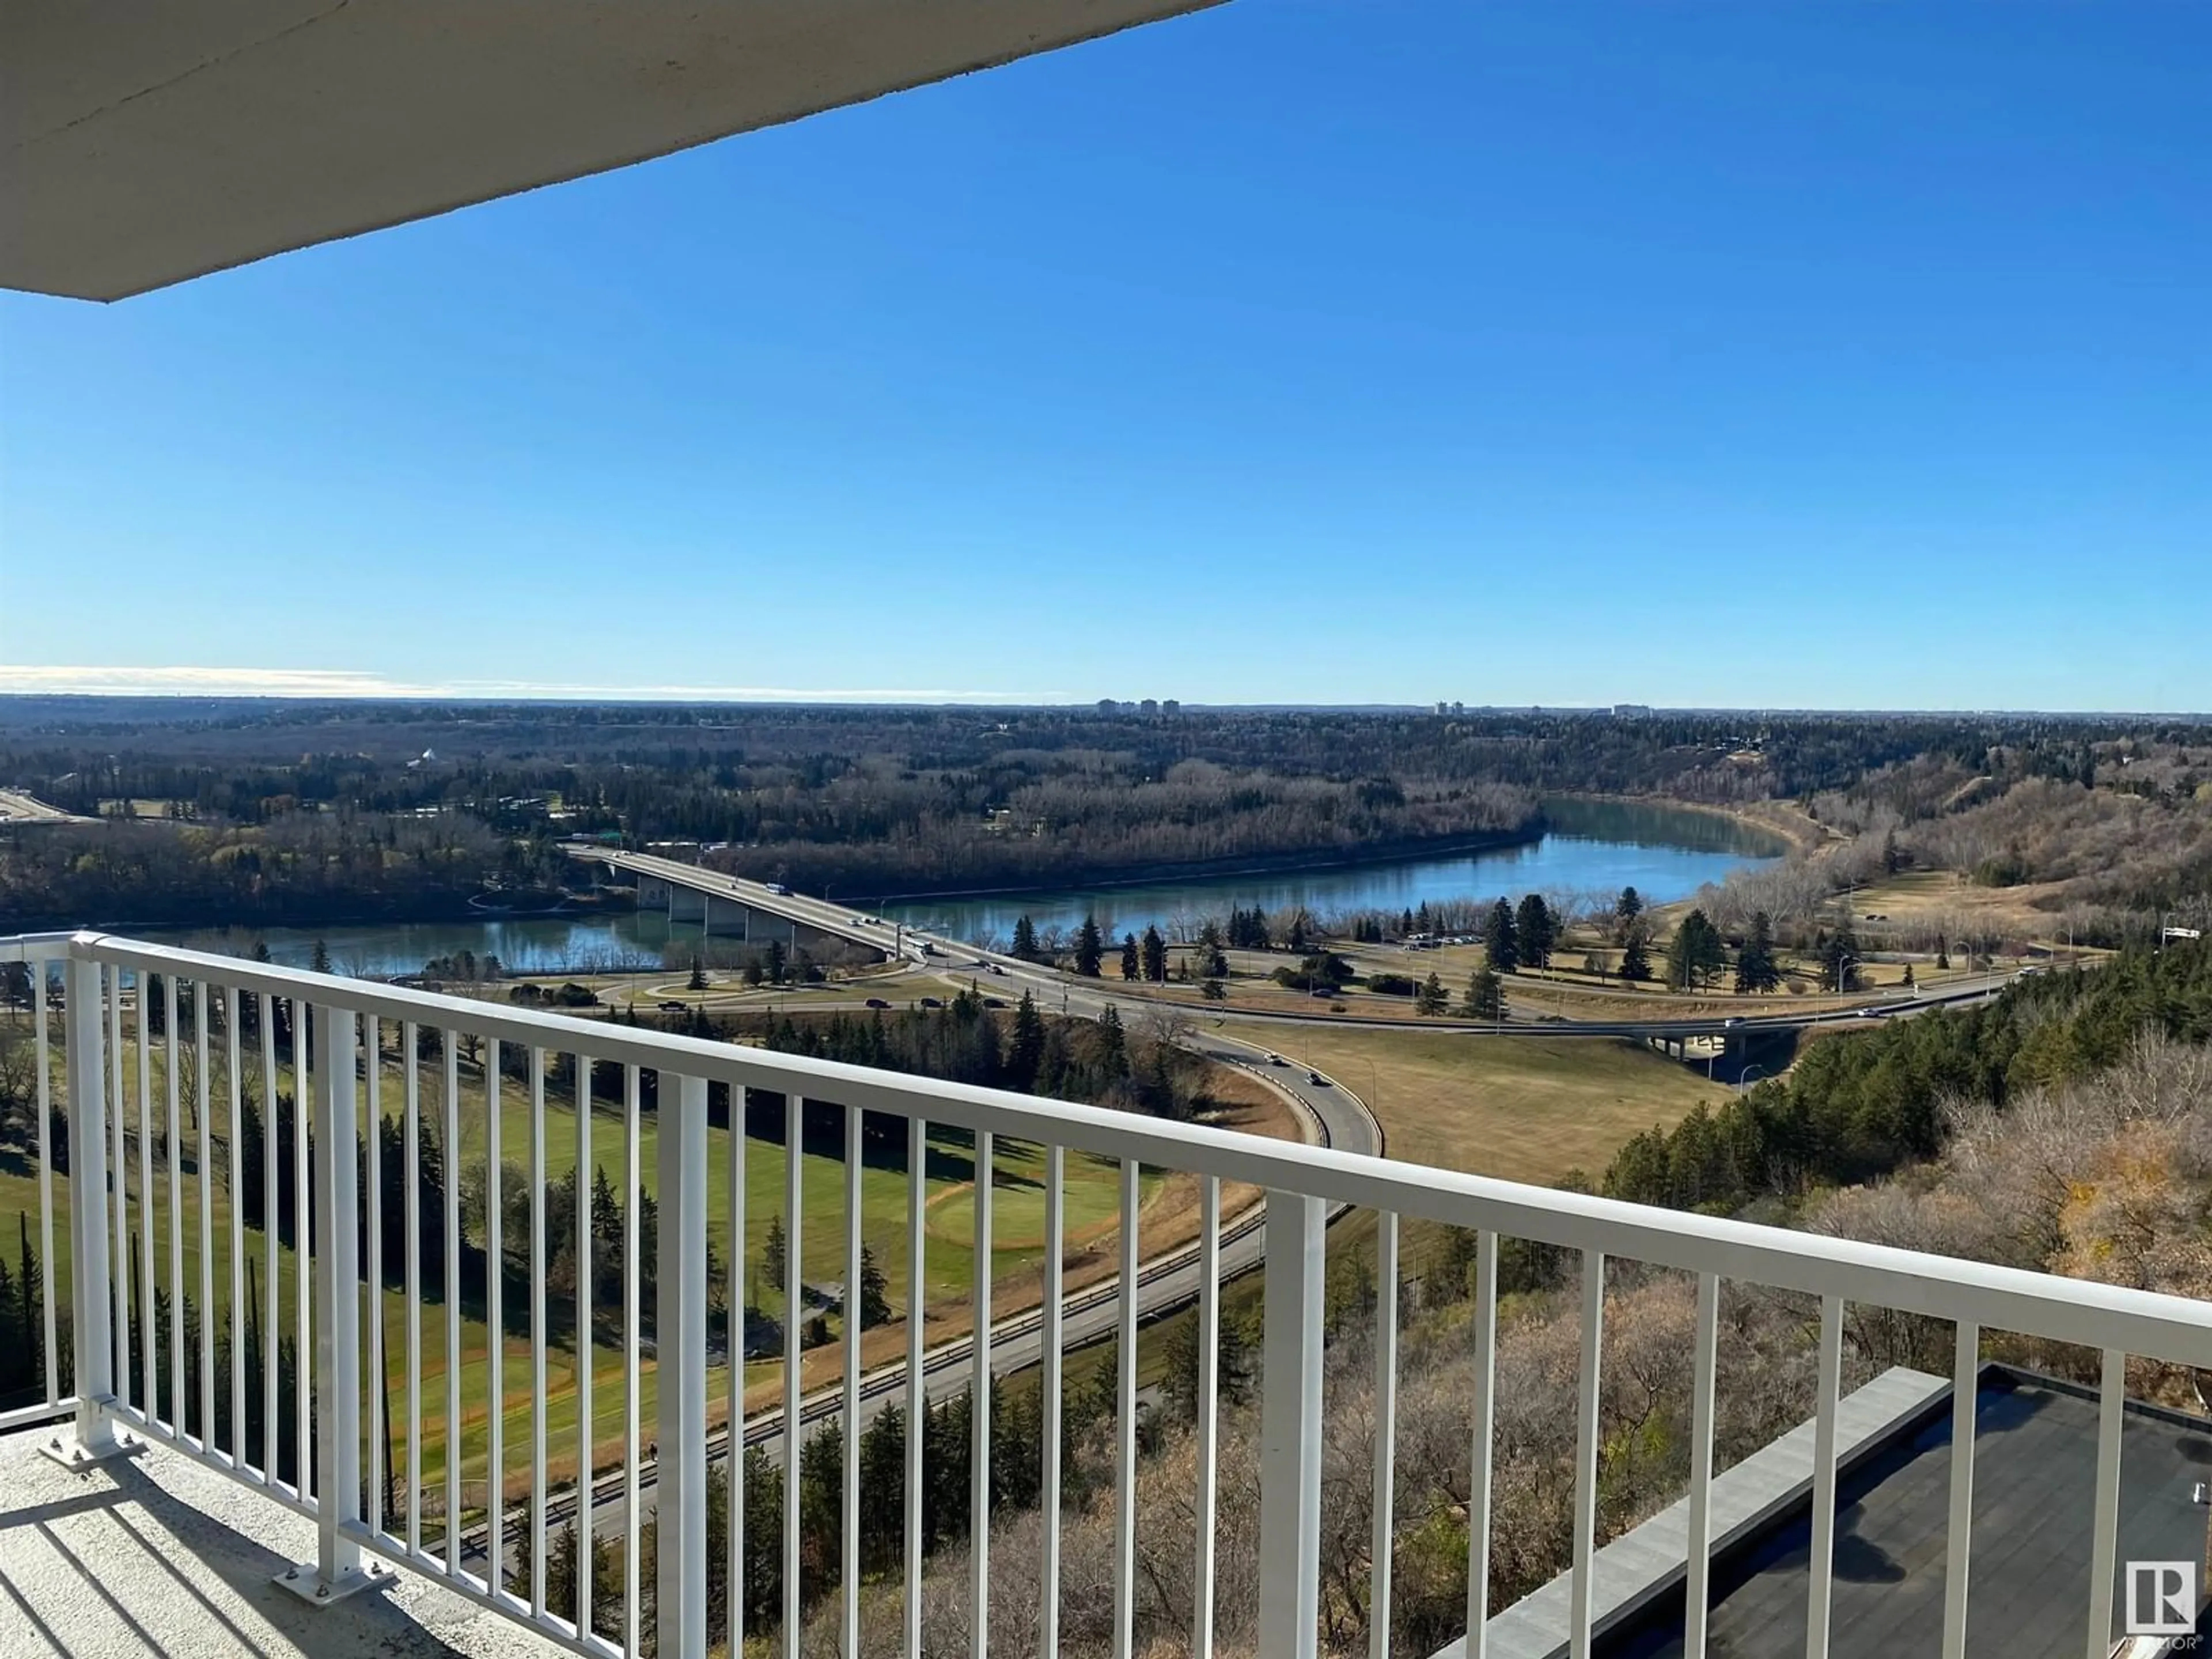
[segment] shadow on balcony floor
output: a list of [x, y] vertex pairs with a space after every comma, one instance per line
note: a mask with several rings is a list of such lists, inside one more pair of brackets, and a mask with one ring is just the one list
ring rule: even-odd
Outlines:
[[313, 1523], [221, 1475], [157, 1447], [76, 1474], [39, 1455], [48, 1430], [0, 1437], [0, 1652], [13, 1659], [123, 1659], [126, 1656], [255, 1656], [258, 1659], [376, 1656], [381, 1659], [536, 1659], [560, 1650], [429, 1583], [404, 1574], [327, 1609], [310, 1607], [271, 1582], [287, 1565], [314, 1557]]

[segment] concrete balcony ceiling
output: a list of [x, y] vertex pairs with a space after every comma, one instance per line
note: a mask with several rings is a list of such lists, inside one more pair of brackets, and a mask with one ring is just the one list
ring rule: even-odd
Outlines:
[[85, 6], [65, 0], [17, 0], [0, 10], [0, 285], [57, 295], [110, 301], [283, 252], [647, 159], [1201, 8], [1215, 0], [534, 0], [532, 4], [453, 4], [447, 0], [218, 0], [189, 5]]

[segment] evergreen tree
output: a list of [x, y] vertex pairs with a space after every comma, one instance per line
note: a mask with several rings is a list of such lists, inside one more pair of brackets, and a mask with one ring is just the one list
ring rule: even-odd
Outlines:
[[1141, 972], [1138, 944], [1133, 934], [1126, 934], [1121, 946], [1121, 977], [1127, 981], [1133, 981], [1139, 979]]
[[1630, 927], [1623, 940], [1620, 971], [1622, 980], [1631, 982], [1642, 982], [1651, 979], [1651, 969], [1649, 952], [1650, 938], [1648, 929], [1639, 920]]
[[1145, 980], [1153, 982], [1164, 982], [1167, 977], [1167, 952], [1164, 940], [1156, 926], [1148, 926], [1141, 944], [1142, 968]]
[[784, 982], [787, 975], [787, 958], [785, 946], [780, 939], [770, 939], [768, 948], [766, 964], [767, 975], [770, 981], [778, 984]]
[[1025, 989], [1016, 1012], [1011, 1044], [1006, 1064], [1006, 1086], [1017, 1091], [1028, 1092], [1035, 1089], [1045, 1053], [1046, 1032], [1044, 1023], [1035, 1005], [1033, 994]]
[[1524, 896], [1518, 908], [1516, 922], [1516, 947], [1521, 965], [1538, 969], [1548, 967], [1557, 931], [1555, 920], [1541, 895], [1531, 892]]
[[1285, 940], [1288, 950], [1295, 954], [1304, 954], [1308, 949], [1310, 917], [1302, 907], [1294, 908], [1289, 921]]
[[1624, 888], [1614, 906], [1613, 932], [1616, 942], [1625, 946], [1631, 933], [1640, 921], [1644, 907], [1640, 896], [1633, 885]]
[[1739, 953], [1735, 983], [1736, 992], [1765, 994], [1780, 988], [1781, 976], [1774, 956], [1771, 918], [1764, 910], [1755, 913], [1749, 934]]
[[1039, 955], [1033, 921], [1027, 914], [1018, 917], [1014, 927], [1011, 954], [1022, 960], [1036, 961]]
[[1200, 988], [1202, 996], [1206, 1001], [1222, 1001], [1227, 1000], [1228, 991], [1222, 980], [1218, 977], [1208, 977], [1201, 981]]
[[694, 955], [691, 960], [690, 971], [686, 988], [692, 992], [703, 992], [708, 988], [708, 981], [700, 956]]
[[1668, 956], [1668, 984], [1675, 990], [1706, 989], [1727, 963], [1724, 942], [1702, 909], [1694, 909], [1681, 921], [1670, 942]]
[[[782, 1217], [779, 1212], [770, 1216], [762, 1252], [762, 1268], [771, 1287], [780, 1291], [785, 1283], [787, 1268], [787, 1240]], [[787, 1310], [787, 1326], [792, 1325], [796, 1320], [798, 1310]], [[787, 1148], [787, 1156], [796, 1157], [800, 1155], [798, 1148]]]
[[889, 1322], [892, 1316], [887, 1295], [887, 1279], [873, 1256], [872, 1249], [864, 1243], [861, 1249], [860, 1273], [855, 1300], [861, 1329], [865, 1330]]
[[1109, 1003], [1097, 1020], [1102, 1037], [1098, 1065], [1108, 1079], [1118, 1080], [1127, 1076], [1129, 1069], [1124, 1027], [1115, 1006]]
[[1448, 999], [1437, 975], [1432, 971], [1427, 977], [1416, 996], [1416, 1011], [1422, 1015], [1440, 1015], [1446, 1011]]
[[1079, 933], [1076, 951], [1076, 971], [1083, 976], [1097, 978], [1100, 975], [1103, 953], [1103, 944], [1102, 932], [1094, 915], [1086, 914]]
[[1514, 972], [1519, 963], [1516, 933], [1513, 912], [1501, 897], [1495, 902], [1486, 921], [1484, 936], [1488, 964], [1494, 972], [1503, 974]]
[[1838, 933], [1825, 941], [1820, 956], [1824, 984], [1839, 994], [1858, 989], [1860, 983], [1858, 968], [1861, 957], [1855, 934], [1847, 921]]
[[1486, 966], [1475, 969], [1470, 979], [1465, 1006], [1466, 1014], [1474, 1018], [1498, 1021], [1505, 1018], [1505, 1001], [1503, 981], [1492, 969]]
[[326, 942], [319, 937], [313, 941], [311, 957], [311, 970], [319, 974], [329, 974], [331, 970], [331, 963]]

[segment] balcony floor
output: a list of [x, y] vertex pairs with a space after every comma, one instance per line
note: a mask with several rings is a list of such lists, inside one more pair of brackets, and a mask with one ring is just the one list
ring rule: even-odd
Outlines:
[[311, 1607], [272, 1581], [289, 1565], [314, 1558], [313, 1522], [180, 1455], [154, 1447], [76, 1474], [39, 1453], [51, 1429], [0, 1437], [0, 1652], [12, 1659], [225, 1656], [412, 1659], [538, 1659], [561, 1650], [413, 1575], [386, 1573], [387, 1582], [325, 1609]]

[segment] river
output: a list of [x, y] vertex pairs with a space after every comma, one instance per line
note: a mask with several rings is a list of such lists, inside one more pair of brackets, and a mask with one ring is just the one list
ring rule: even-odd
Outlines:
[[[1547, 803], [1548, 832], [1538, 842], [1476, 852], [1310, 871], [975, 897], [924, 899], [879, 907], [881, 913], [924, 928], [978, 942], [1010, 939], [1016, 919], [1026, 913], [1039, 929], [1073, 929], [1092, 913], [1113, 938], [1156, 924], [1169, 932], [1179, 920], [1256, 905], [1271, 913], [1297, 904], [1322, 917], [1358, 909], [1417, 910], [1422, 903], [1519, 896], [1528, 891], [1613, 895], [1631, 884], [1653, 903], [1681, 898], [1735, 868], [1780, 854], [1778, 841], [1717, 815], [1633, 804], [1575, 800]], [[461, 951], [494, 955], [512, 972], [602, 971], [661, 966], [665, 948], [699, 938], [696, 924], [670, 924], [659, 913], [597, 913], [443, 923], [337, 925], [320, 929], [272, 928], [258, 933], [276, 963], [307, 966], [319, 939], [337, 970], [362, 977], [415, 973], [429, 959]], [[238, 953], [250, 950], [255, 934], [192, 930], [168, 935], [180, 944]]]

